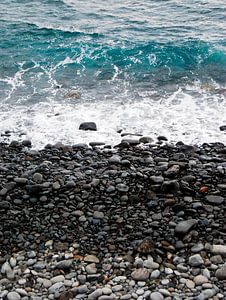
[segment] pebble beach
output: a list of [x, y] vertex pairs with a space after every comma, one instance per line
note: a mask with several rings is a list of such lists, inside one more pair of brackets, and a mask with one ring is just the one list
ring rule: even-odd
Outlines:
[[68, 299], [111, 300], [122, 299], [178, 300], [182, 299], [199, 300], [209, 299], [214, 300], [226, 299], [226, 234], [225, 211], [226, 189], [226, 146], [221, 143], [204, 144], [200, 146], [193, 146], [182, 143], [172, 144], [167, 142], [165, 137], [159, 137], [159, 141], [154, 143], [148, 136], [137, 139], [125, 139], [118, 145], [113, 147], [99, 143], [81, 144], [70, 146], [59, 143], [47, 146], [42, 150], [33, 150], [30, 141], [4, 143], [0, 145], [0, 299], [15, 300]]

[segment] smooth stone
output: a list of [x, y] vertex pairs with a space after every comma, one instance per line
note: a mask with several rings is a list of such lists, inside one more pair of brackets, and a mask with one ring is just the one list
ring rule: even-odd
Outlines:
[[121, 192], [128, 192], [129, 188], [127, 185], [120, 183], [116, 185], [117, 190]]
[[26, 184], [28, 180], [27, 178], [23, 178], [18, 177], [14, 178], [14, 181], [19, 184]]
[[215, 276], [216, 276], [218, 280], [226, 280], [226, 264], [224, 265], [216, 271]]
[[200, 252], [204, 249], [204, 245], [200, 243], [195, 245], [191, 248], [191, 251], [194, 253]]
[[193, 278], [195, 279], [193, 279], [196, 285], [201, 285], [208, 282], [208, 278], [202, 275], [198, 275]]
[[24, 297], [27, 296], [28, 296], [28, 295], [27, 291], [21, 288], [17, 288], [16, 291], [17, 293]]
[[73, 261], [71, 260], [63, 260], [59, 262], [58, 262], [55, 267], [55, 268], [65, 270], [70, 270], [70, 269], [72, 266]]
[[220, 131], [226, 131], [226, 125], [223, 125], [219, 127]]
[[195, 254], [195, 255], [189, 257], [189, 263], [192, 267], [196, 267], [201, 266], [204, 262], [202, 258], [199, 254]]
[[85, 262], [94, 263], [99, 263], [100, 262], [98, 258], [96, 256], [92, 255], [89, 255], [85, 256], [84, 260]]
[[119, 164], [121, 161], [121, 157], [117, 155], [112, 155], [114, 156], [110, 157], [108, 161], [113, 164]]
[[130, 300], [131, 298], [131, 294], [126, 294], [122, 296], [121, 295], [120, 300]]
[[150, 275], [150, 271], [148, 269], [144, 268], [139, 268], [141, 269], [137, 269], [132, 272], [131, 275], [132, 278], [137, 281], [144, 281], [148, 280], [148, 279]]
[[98, 219], [103, 219], [104, 217], [104, 213], [103, 212], [95, 211], [94, 210], [93, 217], [93, 218]]
[[164, 178], [161, 176], [151, 176], [150, 179], [153, 183], [158, 184], [160, 184], [164, 182]]
[[105, 295], [111, 295], [112, 293], [112, 289], [108, 287], [104, 287], [103, 289], [102, 287], [102, 293]]
[[210, 251], [214, 254], [218, 254], [223, 256], [226, 257], [226, 245], [213, 245], [210, 249]]
[[121, 285], [116, 285], [112, 287], [112, 292], [116, 293], [117, 292], [121, 291], [123, 288], [123, 286]]
[[161, 274], [159, 270], [156, 270], [152, 271], [152, 272], [150, 276], [150, 279], [155, 279], [159, 278], [160, 274]]
[[197, 300], [207, 300], [214, 296], [216, 294], [216, 290], [214, 289], [207, 289], [205, 290], [200, 293], [200, 294], [197, 298]]
[[12, 268], [14, 268], [16, 266], [17, 262], [16, 258], [12, 257], [11, 257], [9, 262]]
[[7, 295], [7, 299], [10, 300], [20, 300], [21, 298], [21, 296], [16, 292], [9, 292]]
[[192, 280], [188, 279], [186, 281], [186, 285], [189, 289], [193, 289], [195, 286], [195, 284]]
[[103, 295], [98, 298], [98, 300], [114, 300], [115, 299], [115, 295], [113, 294], [111, 295]]
[[95, 123], [93, 122], [84, 122], [80, 124], [79, 129], [80, 130], [85, 130], [85, 131], [89, 130], [93, 131], [97, 131], [97, 127]]
[[59, 282], [64, 282], [65, 278], [63, 275], [59, 275], [57, 276], [56, 276], [50, 279], [51, 283], [53, 284]]
[[152, 143], [153, 141], [154, 140], [150, 137], [149, 137], [144, 136], [140, 138], [139, 141], [140, 143], [144, 143], [144, 144], [148, 143]]
[[158, 292], [152, 292], [150, 296], [150, 299], [153, 300], [164, 300], [164, 298], [162, 294]]
[[87, 270], [85, 271], [89, 274], [96, 274], [97, 273], [97, 269], [95, 263], [90, 263], [92, 264], [87, 265], [85, 269]]
[[193, 227], [197, 224], [197, 220], [193, 219], [189, 219], [191, 220], [182, 221], [177, 224], [175, 228], [175, 233], [179, 234], [183, 234], [184, 235], [188, 233], [192, 228]]
[[54, 283], [50, 288], [49, 286], [48, 292], [51, 294], [55, 294], [55, 296], [59, 296], [60, 294], [61, 293], [65, 291], [65, 287], [63, 282], [58, 282]]
[[37, 183], [41, 183], [43, 180], [43, 175], [39, 173], [34, 173], [33, 176], [33, 181]]
[[88, 295], [88, 300], [95, 300], [99, 298], [101, 295], [102, 297], [102, 289], [100, 288], [96, 289], [95, 291]]
[[224, 202], [224, 198], [220, 196], [213, 195], [209, 195], [205, 197], [206, 201], [211, 204], [214, 204], [219, 205], [223, 203]]

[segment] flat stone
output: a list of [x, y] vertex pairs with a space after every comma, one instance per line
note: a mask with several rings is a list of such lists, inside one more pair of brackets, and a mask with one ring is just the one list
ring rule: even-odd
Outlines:
[[226, 280], [226, 264], [224, 265], [216, 271], [215, 276], [216, 276], [218, 280]]
[[98, 300], [114, 300], [116, 296], [113, 294], [111, 295], [103, 295], [98, 298]]
[[191, 248], [191, 251], [194, 253], [200, 252], [204, 249], [204, 245], [200, 243], [195, 245]]
[[214, 289], [207, 289], [203, 291], [200, 293], [200, 294], [197, 298], [197, 300], [207, 300], [211, 298], [216, 294], [216, 290]]
[[137, 269], [131, 273], [131, 276], [134, 280], [139, 281], [144, 281], [148, 280], [148, 279], [150, 275], [150, 271], [148, 269], [144, 268], [139, 268], [141, 269]]
[[195, 255], [189, 257], [189, 264], [193, 267], [198, 267], [202, 265], [203, 263], [204, 265], [204, 262], [202, 258], [199, 254], [195, 254]]
[[116, 185], [117, 190], [121, 192], [128, 192], [129, 188], [127, 185], [120, 183]]
[[21, 298], [21, 297], [18, 293], [13, 291], [14, 292], [9, 292], [7, 295], [7, 299], [10, 300], [20, 300]]
[[92, 255], [89, 255], [85, 256], [84, 260], [85, 262], [94, 263], [99, 263], [100, 262], [98, 258], [96, 256]]
[[197, 224], [197, 220], [193, 219], [189, 219], [191, 220], [182, 221], [177, 224], [175, 228], [175, 233], [183, 235], [187, 234], [192, 228], [193, 227]]
[[59, 297], [61, 293], [65, 291], [65, 287], [63, 282], [58, 282], [54, 283], [50, 288], [49, 286], [48, 292], [51, 294], [55, 294], [56, 297]]
[[160, 184], [164, 182], [164, 178], [161, 176], [151, 176], [150, 179], [153, 183], [158, 184]]
[[103, 289], [102, 287], [102, 293], [105, 295], [111, 295], [112, 293], [112, 289], [108, 287], [104, 287]]
[[56, 268], [58, 269], [65, 270], [70, 270], [70, 269], [72, 266], [73, 261], [71, 260], [64, 260], [62, 261], [61, 261], [56, 264]]
[[56, 276], [50, 279], [52, 284], [59, 282], [64, 282], [65, 278], [63, 275], [60, 275]]
[[218, 254], [223, 256], [226, 257], [226, 245], [213, 245], [210, 249], [210, 251], [214, 254]]
[[95, 291], [88, 295], [88, 300], [95, 300], [99, 298], [101, 295], [102, 297], [102, 289], [100, 288], [96, 289]]
[[153, 300], [164, 300], [164, 298], [162, 294], [158, 292], [152, 292], [150, 296], [150, 299]]
[[201, 285], [208, 282], [208, 278], [202, 275], [198, 275], [194, 277], [194, 281], [196, 285]]
[[27, 178], [23, 178], [18, 177], [14, 178], [14, 181], [19, 184], [26, 184], [28, 180]]
[[218, 205], [222, 204], [224, 202], [224, 198], [221, 196], [211, 195], [207, 195], [205, 198], [208, 203]]
[[188, 279], [186, 281], [186, 285], [189, 289], [193, 289], [195, 286], [195, 284], [192, 280]]

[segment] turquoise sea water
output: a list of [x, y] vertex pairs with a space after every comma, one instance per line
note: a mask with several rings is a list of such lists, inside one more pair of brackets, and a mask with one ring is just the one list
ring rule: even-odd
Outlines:
[[[0, 133], [11, 129], [12, 137], [31, 138], [37, 147], [57, 140], [70, 143], [91, 140], [114, 142], [119, 138], [116, 131], [120, 129], [154, 136], [164, 134], [174, 141], [183, 140], [187, 142], [226, 141], [225, 133], [219, 132], [219, 126], [226, 123], [226, 5], [224, 0], [200, 1], [177, 1], [167, 0], [143, 1], [117, 1], [39, 0], [31, 1], [25, 0], [0, 0]], [[95, 121], [99, 129], [97, 133], [86, 133], [78, 131], [78, 124], [83, 121]], [[81, 99], [68, 99], [64, 97], [71, 89], [81, 92]]]

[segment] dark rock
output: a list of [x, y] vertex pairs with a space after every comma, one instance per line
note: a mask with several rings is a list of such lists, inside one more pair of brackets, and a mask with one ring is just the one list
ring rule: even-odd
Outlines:
[[193, 227], [198, 223], [198, 221], [194, 219], [189, 219], [191, 220], [182, 221], [176, 225], [175, 229], [175, 233], [184, 235], [188, 233], [192, 228]]
[[93, 122], [84, 122], [80, 124], [79, 129], [79, 130], [83, 130], [87, 131], [88, 130], [93, 131], [97, 131], [97, 127], [95, 123]]
[[220, 131], [226, 131], [226, 125], [222, 125], [221, 127], [220, 125]]
[[31, 147], [32, 145], [31, 141], [29, 140], [23, 140], [22, 142], [22, 146], [27, 147]]
[[180, 189], [180, 185], [178, 181], [176, 180], [173, 180], [169, 181], [164, 181], [161, 187], [162, 191], [165, 193], [172, 192], [174, 193], [179, 191]]
[[160, 141], [168, 141], [168, 139], [164, 136], [159, 136], [156, 138]]

